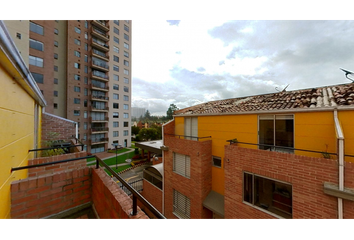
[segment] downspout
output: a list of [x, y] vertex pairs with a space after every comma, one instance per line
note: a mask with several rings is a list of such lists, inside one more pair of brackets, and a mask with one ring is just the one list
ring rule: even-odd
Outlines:
[[[337, 111], [336, 107], [334, 110], [334, 120], [336, 133], [337, 139], [338, 162], [339, 172], [339, 191], [344, 191], [344, 135], [341, 128], [338, 118]], [[339, 219], [343, 219], [343, 200], [342, 198], [338, 198], [338, 217]]]
[[79, 123], [75, 122], [76, 134], [75, 132], [76, 138], [77, 140], [78, 138], [78, 124]]

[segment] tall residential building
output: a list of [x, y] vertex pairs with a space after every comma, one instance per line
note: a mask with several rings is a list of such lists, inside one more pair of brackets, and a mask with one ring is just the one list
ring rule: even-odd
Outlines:
[[131, 114], [131, 54], [132, 22], [128, 20], [75, 20], [67, 21], [61, 20], [49, 21], [45, 20], [31, 21], [4, 21], [20, 52], [44, 96], [48, 104], [44, 111], [75, 121], [79, 123], [79, 137], [86, 146], [86, 150], [91, 153], [102, 152], [112, 147], [112, 143], [118, 143], [124, 146], [131, 146], [131, 134], [130, 130]]
[[145, 116], [146, 110], [145, 108], [133, 107], [132, 108], [132, 117], [139, 118], [142, 116], [143, 117]]

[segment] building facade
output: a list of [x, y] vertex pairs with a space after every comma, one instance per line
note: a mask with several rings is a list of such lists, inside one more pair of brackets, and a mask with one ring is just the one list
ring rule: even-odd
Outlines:
[[0, 165], [0, 219], [6, 218], [10, 218], [10, 213], [11, 201], [10, 196], [11, 182], [15, 180], [27, 178], [27, 171], [17, 172], [11, 172], [10, 168], [15, 167], [27, 166], [28, 160], [35, 156], [33, 152], [29, 152], [28, 150], [41, 147], [41, 127], [42, 109], [46, 106], [46, 102], [19, 53], [6, 28], [4, 23], [0, 20], [0, 80], [1, 84], [0, 93], [0, 121], [1, 125], [0, 130], [0, 154], [2, 158]]
[[51, 21], [43, 20], [30, 21], [5, 21], [24, 59], [28, 59], [28, 66], [47, 102], [46, 112], [74, 121], [79, 123], [79, 138], [85, 145], [86, 150], [91, 153], [102, 152], [112, 147], [112, 143], [118, 143], [124, 146], [131, 146], [130, 124], [131, 120], [131, 72], [132, 58], [131, 54], [132, 22], [128, 20], [89, 20], [65, 21], [59, 20]]
[[164, 213], [167, 218], [354, 218], [354, 180], [353, 176], [354, 150], [354, 124], [352, 120], [354, 115], [354, 83], [334, 86], [316, 88], [209, 102], [184, 109], [175, 112], [174, 120], [164, 125]]

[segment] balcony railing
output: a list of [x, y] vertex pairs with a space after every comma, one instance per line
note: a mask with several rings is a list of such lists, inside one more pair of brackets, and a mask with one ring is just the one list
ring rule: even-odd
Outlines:
[[90, 85], [91, 90], [93, 88], [99, 88], [101, 90], [108, 90], [109, 88], [110, 87], [104, 84], [97, 84], [93, 83], [91, 84]]
[[106, 34], [106, 32], [93, 27], [92, 30], [92, 34], [97, 37], [99, 37], [104, 40], [107, 41], [109, 40], [109, 35]]
[[109, 59], [109, 56], [105, 53], [95, 49], [92, 49], [92, 54], [95, 54], [106, 59]]
[[91, 111], [108, 111], [109, 109], [109, 107], [100, 107], [93, 105], [91, 105]]
[[201, 137], [189, 136], [183, 135], [169, 134], [165, 133], [165, 135], [175, 136], [176, 137], [188, 140], [194, 140], [199, 141], [203, 139], [211, 138], [211, 136]]
[[91, 132], [106, 132], [110, 129], [108, 127], [91, 127]]
[[105, 96], [99, 95], [91, 95], [91, 100], [95, 100], [108, 101], [109, 99], [110, 98]]
[[94, 118], [94, 119], [91, 117], [89, 118], [90, 122], [105, 122], [109, 120], [109, 118], [108, 117], [100, 118]]
[[107, 64], [96, 60], [92, 60], [92, 64], [93, 66], [91, 67], [97, 66], [101, 68], [109, 70], [107, 69], [109, 69], [109, 65], [107, 65]]
[[92, 71], [92, 77], [97, 77], [108, 80], [109, 79], [108, 75], [105, 74], [101, 72], [97, 71], [93, 70], [95, 71]]
[[91, 143], [95, 143], [106, 142], [108, 141], [108, 138], [91, 138], [90, 141]]
[[104, 42], [97, 40], [99, 39], [92, 38], [92, 45], [95, 46], [95, 47], [101, 49], [99, 50], [108, 51], [109, 49], [109, 45], [105, 44], [107, 43], [102, 43]]

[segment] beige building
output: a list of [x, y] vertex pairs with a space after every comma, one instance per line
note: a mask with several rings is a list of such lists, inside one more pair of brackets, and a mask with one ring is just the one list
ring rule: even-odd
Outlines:
[[131, 115], [131, 52], [132, 22], [128, 20], [92, 20], [88, 21], [82, 20], [74, 20], [68, 21], [60, 20], [46, 21], [4, 21], [15, 43], [44, 96], [47, 102], [46, 112], [79, 122], [79, 137], [86, 146], [88, 152], [94, 153], [104, 151], [112, 147], [113, 142], [126, 146], [131, 146], [131, 133], [130, 129]]

